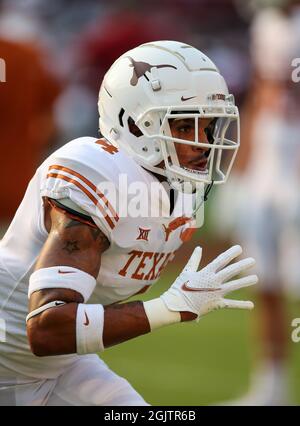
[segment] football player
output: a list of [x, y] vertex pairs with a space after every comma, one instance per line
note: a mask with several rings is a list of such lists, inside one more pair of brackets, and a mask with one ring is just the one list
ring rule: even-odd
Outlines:
[[[83, 137], [70, 142], [52, 154], [39, 168], [29, 184], [24, 198], [0, 246], [0, 278], [1, 316], [6, 326], [6, 341], [0, 344], [0, 400], [2, 404], [33, 405], [143, 405], [147, 404], [128, 382], [111, 371], [96, 354], [104, 349], [170, 324], [195, 320], [217, 308], [253, 308], [252, 302], [226, 299], [226, 293], [257, 283], [256, 275], [234, 278], [255, 264], [251, 257], [229, 264], [241, 254], [241, 247], [235, 245], [202, 269], [198, 270], [201, 257], [201, 247], [196, 247], [188, 263], [168, 290], [158, 298], [145, 302], [116, 303], [145, 290], [154, 283], [195, 225], [196, 207], [189, 201], [214, 183], [220, 184], [226, 181], [239, 146], [239, 119], [238, 110], [222, 76], [211, 60], [197, 49], [180, 42], [161, 41], [142, 45], [122, 55], [107, 72], [100, 89], [99, 104], [101, 139]], [[126, 175], [128, 185], [138, 183], [144, 185], [143, 202], [153, 204], [162, 202], [163, 210], [159, 215], [136, 216], [130, 210], [135, 195], [118, 187], [120, 175]], [[166, 207], [164, 182], [176, 192]], [[162, 186], [160, 198], [151, 199], [151, 187], [154, 183]], [[125, 201], [129, 213], [122, 215], [117, 200]], [[116, 198], [102, 188], [108, 183], [115, 190]]]

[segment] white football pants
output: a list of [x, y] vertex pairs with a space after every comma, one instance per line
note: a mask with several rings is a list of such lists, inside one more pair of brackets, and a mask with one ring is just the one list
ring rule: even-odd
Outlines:
[[11, 371], [0, 366], [0, 405], [55, 406], [133, 406], [148, 405], [126, 380], [110, 370], [106, 364], [96, 355], [85, 355], [76, 361], [61, 375], [54, 379], [39, 379], [16, 375]]

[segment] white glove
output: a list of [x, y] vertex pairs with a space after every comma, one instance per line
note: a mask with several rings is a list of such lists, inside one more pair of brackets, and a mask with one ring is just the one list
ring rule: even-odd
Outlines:
[[189, 261], [181, 273], [172, 285], [161, 297], [167, 308], [171, 311], [192, 312], [198, 315], [198, 318], [213, 310], [221, 308], [230, 308], [251, 309], [255, 306], [252, 302], [227, 299], [223, 297], [228, 293], [238, 289], [252, 285], [257, 283], [258, 279], [257, 275], [250, 275], [237, 279], [229, 281], [233, 277], [241, 273], [255, 264], [254, 258], [247, 258], [232, 264], [228, 265], [230, 262], [242, 253], [242, 248], [238, 245], [232, 247], [228, 250], [220, 255], [205, 267], [197, 272], [198, 267], [202, 256], [202, 248], [196, 247]]

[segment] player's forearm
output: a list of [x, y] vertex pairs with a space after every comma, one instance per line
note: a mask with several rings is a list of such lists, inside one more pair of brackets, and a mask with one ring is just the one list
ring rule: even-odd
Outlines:
[[[151, 328], [149, 323], [149, 319], [145, 311], [144, 303], [140, 301], [111, 305], [104, 308], [104, 318], [103, 341], [105, 348], [112, 346], [145, 334], [151, 331]], [[197, 316], [190, 312], [179, 312], [180, 321], [190, 321], [195, 319]]]
[[[46, 310], [40, 314], [30, 319], [27, 324], [27, 332], [32, 352], [38, 356], [45, 356], [62, 355], [76, 353], [78, 344], [76, 333], [76, 327], [78, 303], [66, 303], [65, 305], [56, 307]], [[145, 311], [143, 302], [138, 301], [128, 303], [111, 305], [104, 308], [104, 319], [102, 339], [104, 348], [110, 347], [145, 334], [151, 331], [149, 320]], [[195, 315], [184, 311], [180, 316], [181, 321], [186, 321], [194, 319]], [[84, 321], [84, 326], [89, 326], [89, 323], [92, 319], [87, 316]], [[101, 305], [97, 305], [101, 310]], [[99, 322], [99, 329], [101, 325]]]
[[[48, 356], [72, 354], [77, 353], [76, 326], [78, 303], [67, 303], [66, 305], [52, 308], [30, 319], [27, 324], [27, 333], [31, 350], [37, 356]], [[120, 343], [147, 333], [151, 330], [144, 310], [142, 302], [132, 302], [121, 305], [116, 305], [105, 308], [103, 331], [103, 344], [105, 348]], [[86, 319], [86, 326], [91, 319]]]
[[[77, 352], [76, 329], [78, 303], [66, 303], [65, 305], [49, 309], [30, 319], [27, 323], [27, 333], [32, 352], [38, 356], [48, 356], [70, 354]], [[142, 302], [130, 302], [123, 304], [118, 304], [105, 307], [104, 312], [103, 337], [103, 344], [105, 348], [118, 344], [147, 333], [151, 330]], [[92, 319], [87, 316], [85, 320], [84, 325], [88, 328]], [[89, 305], [82, 305], [88, 308]], [[100, 310], [102, 305], [98, 305]], [[99, 322], [99, 328], [102, 326]]]
[[142, 302], [138, 301], [121, 304], [117, 304], [105, 307], [104, 312], [104, 320], [103, 339], [104, 347], [109, 347], [134, 338], [147, 333], [151, 331], [148, 319], [145, 312]]

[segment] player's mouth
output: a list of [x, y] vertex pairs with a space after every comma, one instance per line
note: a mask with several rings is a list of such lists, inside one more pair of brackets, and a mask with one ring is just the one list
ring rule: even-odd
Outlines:
[[207, 173], [208, 171], [207, 164], [208, 166], [208, 159], [206, 156], [202, 156], [201, 158], [195, 161], [195, 160], [189, 162], [188, 165], [189, 167], [186, 166], [183, 168], [189, 172], [196, 173]]
[[189, 172], [190, 173], [201, 175], [207, 174], [208, 173], [208, 169], [207, 168], [203, 169], [197, 168], [190, 169], [192, 168], [183, 167], [184, 169], [185, 170]]

